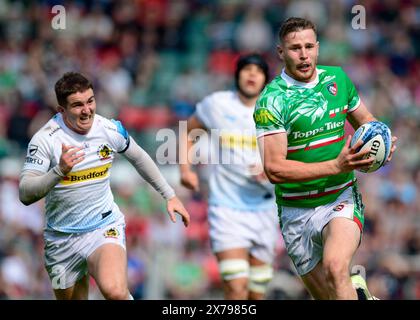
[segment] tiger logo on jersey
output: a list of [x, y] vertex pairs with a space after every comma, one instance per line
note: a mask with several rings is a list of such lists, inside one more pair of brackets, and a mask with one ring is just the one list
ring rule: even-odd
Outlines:
[[98, 149], [97, 154], [99, 156], [100, 160], [105, 160], [110, 159], [113, 152], [112, 148], [110, 147], [106, 144], [102, 144]]
[[327, 85], [327, 89], [332, 95], [336, 96], [337, 94], [337, 85], [334, 81], [334, 83], [331, 83]]
[[105, 238], [118, 238], [120, 233], [119, 232], [116, 227], [112, 227], [108, 229], [107, 229], [104, 234]]

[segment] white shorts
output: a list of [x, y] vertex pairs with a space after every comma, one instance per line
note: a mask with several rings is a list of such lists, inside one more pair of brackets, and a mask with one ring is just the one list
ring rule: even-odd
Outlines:
[[273, 262], [275, 251], [275, 247], [278, 237], [280, 236], [278, 218], [276, 209], [260, 211], [246, 211], [217, 206], [209, 206], [210, 239], [213, 252], [219, 252], [237, 248], [247, 248], [252, 256], [260, 260], [269, 264]]
[[125, 222], [124, 217], [122, 214], [117, 221], [109, 225], [90, 232], [80, 233], [65, 233], [48, 230], [44, 231], [45, 251], [45, 266], [48, 274], [51, 280], [53, 289], [65, 289], [73, 286], [79, 280], [88, 273], [87, 258], [98, 248], [104, 244], [109, 243], [114, 243], [119, 245], [126, 249], [125, 242]]
[[298, 208], [282, 206], [280, 222], [283, 236], [288, 254], [293, 262], [299, 275], [302, 276], [309, 272], [321, 261], [323, 254], [323, 246], [322, 233], [323, 229], [328, 223], [332, 219], [336, 217], [344, 217], [352, 220], [356, 222], [362, 232], [364, 222], [363, 211], [363, 206], [359, 192], [357, 190], [357, 186], [352, 186], [347, 189], [339, 196], [335, 202], [326, 205], [313, 208]]

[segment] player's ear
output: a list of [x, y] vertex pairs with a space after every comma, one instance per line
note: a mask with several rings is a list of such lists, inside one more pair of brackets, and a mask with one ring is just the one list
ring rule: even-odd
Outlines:
[[277, 52], [279, 56], [280, 59], [283, 60], [283, 52], [284, 52], [283, 48], [281, 44], [278, 44], [277, 47]]
[[56, 108], [57, 112], [62, 113], [64, 112], [65, 108], [59, 105], [58, 104]]

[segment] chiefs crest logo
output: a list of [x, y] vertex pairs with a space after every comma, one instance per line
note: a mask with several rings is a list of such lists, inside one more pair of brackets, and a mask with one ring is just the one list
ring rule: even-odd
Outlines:
[[108, 144], [102, 144], [98, 149], [97, 154], [101, 160], [105, 160], [110, 159], [113, 152], [112, 148], [107, 145]]
[[107, 229], [104, 234], [105, 238], [118, 238], [119, 234], [119, 232], [116, 227], [112, 227], [108, 229]]

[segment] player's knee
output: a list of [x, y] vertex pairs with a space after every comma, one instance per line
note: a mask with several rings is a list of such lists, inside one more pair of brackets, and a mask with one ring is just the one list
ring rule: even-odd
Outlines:
[[333, 284], [338, 284], [343, 282], [348, 276], [349, 278], [349, 265], [345, 260], [337, 258], [338, 257], [333, 257], [325, 259], [324, 258], [323, 265], [326, 275], [327, 281], [331, 282]]
[[249, 285], [249, 290], [256, 293], [260, 294], [265, 295], [269, 283], [273, 276], [273, 270], [271, 266], [267, 264], [263, 265], [255, 266], [250, 266]]
[[248, 279], [246, 278], [237, 278], [239, 279], [234, 279], [226, 281], [225, 282], [225, 298], [230, 300], [235, 299], [247, 299], [248, 293]]
[[102, 286], [101, 291], [105, 299], [110, 300], [127, 300], [129, 297], [129, 293], [128, 289], [125, 285], [113, 283], [114, 284], [107, 284]]
[[242, 259], [225, 259], [219, 262], [219, 269], [222, 279], [224, 280], [226, 296], [227, 299], [246, 299], [248, 291], [247, 284], [248, 286], [249, 268], [249, 261]]

